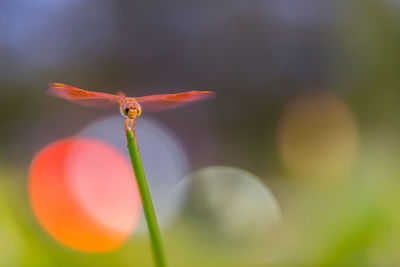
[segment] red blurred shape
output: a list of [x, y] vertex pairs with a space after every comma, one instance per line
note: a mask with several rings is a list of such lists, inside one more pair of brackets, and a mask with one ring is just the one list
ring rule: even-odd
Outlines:
[[61, 243], [75, 249], [88, 252], [101, 252], [113, 250], [122, 244], [129, 237], [136, 226], [140, 215], [140, 199], [132, 168], [127, 158], [121, 153], [109, 145], [96, 139], [82, 138], [69, 138], [51, 144], [39, 151], [32, 162], [29, 174], [29, 181], [28, 185], [30, 202], [35, 215], [42, 226], [48, 233]]

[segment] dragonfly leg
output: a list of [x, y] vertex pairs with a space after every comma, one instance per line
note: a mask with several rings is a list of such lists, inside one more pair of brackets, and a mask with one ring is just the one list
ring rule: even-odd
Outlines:
[[135, 126], [135, 119], [130, 119], [130, 122], [132, 126], [132, 130], [134, 135], [135, 141], [137, 143], [136, 135]]
[[130, 127], [129, 126], [129, 122], [130, 122], [129, 118], [126, 118], [125, 122], [124, 123], [124, 128], [126, 132]]

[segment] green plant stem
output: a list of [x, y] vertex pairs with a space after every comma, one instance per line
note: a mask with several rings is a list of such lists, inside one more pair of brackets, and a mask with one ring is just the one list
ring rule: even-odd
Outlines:
[[155, 262], [157, 267], [166, 267], [166, 262], [161, 241], [161, 235], [152, 201], [147, 182], [146, 181], [144, 172], [135, 138], [131, 130], [129, 128], [126, 132], [128, 147], [131, 160], [136, 178], [142, 201], [145, 216], [147, 223], [153, 251]]

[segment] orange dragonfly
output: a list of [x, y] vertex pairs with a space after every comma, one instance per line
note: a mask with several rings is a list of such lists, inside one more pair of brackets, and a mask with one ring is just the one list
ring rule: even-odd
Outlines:
[[135, 132], [135, 119], [140, 116], [142, 112], [142, 108], [146, 111], [156, 111], [169, 109], [178, 107], [194, 101], [206, 99], [216, 94], [211, 91], [191, 91], [173, 94], [168, 94], [152, 95], [140, 97], [127, 97], [124, 93], [120, 92], [117, 95], [105, 93], [88, 91], [80, 89], [60, 83], [49, 83], [47, 94], [65, 99], [83, 105], [97, 107], [111, 106], [114, 104], [118, 104], [122, 115], [126, 118], [124, 125], [125, 131], [130, 129], [130, 123], [134, 132]]

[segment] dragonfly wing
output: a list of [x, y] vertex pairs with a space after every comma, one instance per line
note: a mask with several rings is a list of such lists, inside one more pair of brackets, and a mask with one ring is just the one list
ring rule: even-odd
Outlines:
[[121, 101], [121, 96], [110, 94], [105, 93], [88, 91], [77, 88], [59, 83], [49, 83], [48, 89], [47, 93], [50, 95], [68, 100], [82, 105], [94, 107], [104, 107], [109, 106], [115, 104], [119, 104]]
[[141, 97], [134, 98], [137, 100], [144, 110], [151, 111], [157, 111], [161, 110], [170, 109], [182, 106], [191, 102], [203, 100], [211, 97], [215, 95], [215, 93], [211, 91], [189, 91], [189, 92], [170, 94], [153, 95]]

